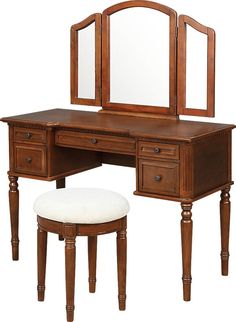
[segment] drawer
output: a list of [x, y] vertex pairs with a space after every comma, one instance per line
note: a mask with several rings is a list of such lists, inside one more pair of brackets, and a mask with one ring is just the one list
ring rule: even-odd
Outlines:
[[83, 133], [70, 131], [59, 130], [56, 132], [55, 141], [56, 145], [63, 146], [93, 150], [100, 151], [117, 153], [126, 154], [135, 154], [136, 150], [135, 149], [135, 140], [130, 138], [105, 135], [87, 133]]
[[14, 127], [14, 140], [15, 142], [20, 141], [29, 142], [42, 143], [46, 143], [46, 130], [35, 129], [27, 128]]
[[139, 141], [138, 144], [138, 152], [139, 156], [143, 157], [158, 158], [169, 159], [178, 160], [179, 158], [179, 146], [174, 144], [168, 144], [155, 142]]
[[20, 145], [16, 144], [14, 145], [15, 161], [15, 170], [16, 172], [20, 172], [39, 175], [46, 175], [46, 147], [37, 145], [36, 146], [30, 145]]
[[138, 173], [139, 177], [138, 179], [139, 185], [139, 190], [143, 192], [158, 194], [168, 195], [173, 196], [179, 196], [179, 164], [172, 162], [157, 161], [143, 160], [139, 160], [139, 169]]

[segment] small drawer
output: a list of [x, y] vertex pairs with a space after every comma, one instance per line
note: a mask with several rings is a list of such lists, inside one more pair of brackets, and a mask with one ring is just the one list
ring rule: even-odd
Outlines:
[[139, 160], [139, 190], [143, 192], [173, 196], [179, 196], [179, 164], [172, 162], [168, 162], [144, 160]]
[[161, 143], [155, 142], [139, 141], [138, 144], [138, 152], [139, 156], [143, 157], [158, 158], [169, 159], [178, 160], [179, 158], [179, 145]]
[[19, 141], [41, 143], [46, 143], [46, 130], [35, 129], [27, 128], [14, 127], [14, 140], [15, 142]]
[[70, 131], [58, 130], [55, 135], [55, 141], [56, 145], [63, 146], [92, 150], [100, 151], [134, 155], [136, 150], [135, 149], [135, 140], [130, 138], [106, 135], [86, 133], [76, 132]]
[[41, 146], [37, 145], [36, 146], [26, 145], [21, 145], [15, 144], [14, 148], [15, 158], [15, 170], [16, 172], [20, 172], [39, 175], [46, 175], [46, 147]]

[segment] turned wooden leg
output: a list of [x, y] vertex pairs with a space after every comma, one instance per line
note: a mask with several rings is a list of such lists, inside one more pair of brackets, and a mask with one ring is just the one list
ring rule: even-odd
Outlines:
[[72, 322], [74, 319], [74, 299], [75, 279], [75, 262], [76, 252], [75, 241], [75, 237], [71, 237], [65, 236], [65, 258], [66, 278], [66, 302], [67, 320], [68, 322]]
[[65, 178], [61, 178], [61, 179], [56, 180], [56, 189], [58, 189], [65, 188], [66, 182], [65, 183]]
[[[58, 189], [65, 188], [66, 184], [65, 178], [61, 178], [61, 179], [56, 180], [56, 189]], [[61, 235], [58, 236], [58, 237], [60, 241], [63, 241], [64, 239], [65, 238]]]
[[11, 228], [11, 232], [12, 238], [11, 236], [12, 252], [12, 259], [14, 260], [18, 260], [19, 258], [19, 239], [18, 235], [19, 219], [19, 197], [18, 182], [18, 177], [12, 176], [9, 175], [9, 182], [10, 180], [9, 186], [10, 190], [9, 191], [9, 200], [10, 212]]
[[126, 276], [127, 256], [127, 247], [126, 226], [126, 217], [125, 219], [124, 226], [122, 230], [117, 232], [117, 258], [118, 278], [118, 291], [119, 309], [121, 310], [125, 310], [126, 306]]
[[89, 292], [91, 293], [95, 293], [96, 287], [96, 270], [97, 252], [97, 236], [88, 236], [88, 256], [89, 274], [89, 280], [88, 278], [89, 284]]
[[181, 203], [182, 211], [181, 230], [182, 252], [182, 256], [183, 274], [182, 278], [183, 282], [183, 297], [184, 301], [190, 301], [191, 297], [191, 279], [192, 281], [191, 272], [191, 264], [192, 242], [192, 218], [191, 220], [192, 214], [191, 210], [192, 206], [192, 203], [183, 203], [185, 202]]
[[230, 192], [230, 187], [228, 187], [223, 190], [222, 191], [221, 195], [220, 208], [220, 213], [221, 233], [221, 265], [222, 275], [227, 276], [228, 274], [228, 270], [229, 250], [229, 241], [230, 221], [230, 197], [229, 190]]
[[42, 230], [39, 226], [38, 228], [37, 233], [37, 248], [38, 268], [38, 288], [37, 286], [38, 294], [38, 301], [44, 301], [45, 289], [45, 282], [46, 266], [47, 246], [47, 232]]

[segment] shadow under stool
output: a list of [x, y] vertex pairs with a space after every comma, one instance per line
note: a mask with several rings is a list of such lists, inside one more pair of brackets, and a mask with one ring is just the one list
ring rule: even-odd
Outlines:
[[45, 287], [47, 245], [47, 236], [48, 232], [57, 234], [63, 237], [65, 241], [66, 299], [67, 322], [72, 322], [74, 319], [74, 301], [75, 279], [76, 236], [88, 236], [88, 242], [89, 282], [89, 291], [94, 294], [96, 286], [96, 268], [97, 246], [97, 236], [108, 233], [117, 232], [117, 258], [118, 280], [118, 297], [120, 310], [125, 310], [126, 300], [126, 278], [127, 244], [126, 234], [127, 220], [127, 214], [129, 210], [129, 205], [127, 200], [118, 193], [108, 190], [92, 188], [69, 188], [50, 191], [39, 196], [34, 203], [34, 210], [37, 214], [38, 226], [38, 240], [37, 244], [38, 258], [38, 301], [44, 301]]

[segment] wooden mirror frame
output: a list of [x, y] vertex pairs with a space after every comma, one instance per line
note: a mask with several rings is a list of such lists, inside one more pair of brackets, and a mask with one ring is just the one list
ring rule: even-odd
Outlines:
[[[101, 13], [95, 13], [79, 23], [71, 26], [71, 104], [79, 104], [97, 106], [101, 106]], [[87, 27], [93, 23], [95, 21], [95, 99], [85, 98], [79, 98], [78, 87], [78, 47], [79, 43], [78, 38], [78, 31], [83, 29]]]
[[[178, 46], [178, 73], [177, 71], [178, 79], [178, 106], [177, 108], [178, 114], [184, 115], [201, 116], [210, 117], [214, 117], [215, 111], [215, 31], [211, 28], [205, 26], [197, 22], [197, 21], [186, 15], [180, 15], [179, 18]], [[187, 37], [186, 26], [188, 25], [202, 33], [207, 35], [207, 109], [187, 108], [186, 105], [186, 41]]]
[[[177, 94], [176, 83], [176, 52], [177, 20], [177, 13], [173, 9], [155, 2], [142, 0], [138, 1], [128, 1], [111, 6], [104, 11], [102, 15], [102, 106], [104, 110], [115, 111], [120, 111], [140, 113], [147, 113], [171, 115], [176, 115]], [[143, 7], [153, 9], [163, 13], [170, 17], [170, 37], [169, 56], [170, 54], [169, 63], [169, 108], [165, 107], [144, 105], [110, 102], [110, 16], [115, 13], [121, 10], [127, 9], [134, 7]]]

